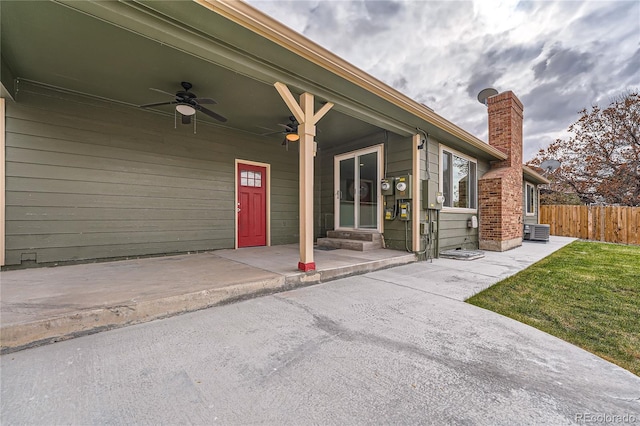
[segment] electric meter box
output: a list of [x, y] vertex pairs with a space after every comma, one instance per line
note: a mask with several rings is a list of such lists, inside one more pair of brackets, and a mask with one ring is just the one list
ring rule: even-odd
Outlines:
[[401, 199], [412, 199], [412, 182], [411, 175], [403, 175], [401, 176], [395, 177], [394, 181], [395, 191], [395, 196], [396, 200]]
[[422, 209], [442, 210], [442, 203], [438, 203], [437, 200], [438, 196], [443, 194], [439, 190], [438, 183], [433, 180], [421, 180], [422, 188]]
[[394, 195], [395, 186], [393, 180], [394, 179], [382, 179], [380, 189], [381, 187], [381, 195], [386, 196], [390, 196]]

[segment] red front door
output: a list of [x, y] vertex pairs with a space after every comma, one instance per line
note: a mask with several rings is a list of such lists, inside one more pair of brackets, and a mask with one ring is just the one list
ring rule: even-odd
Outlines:
[[267, 183], [266, 168], [258, 166], [238, 163], [238, 247], [262, 246], [266, 246], [266, 187]]

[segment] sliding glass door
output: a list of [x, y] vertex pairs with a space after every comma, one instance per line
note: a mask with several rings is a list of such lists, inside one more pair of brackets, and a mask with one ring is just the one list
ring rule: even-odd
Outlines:
[[379, 183], [380, 179], [380, 171], [381, 146], [374, 147], [336, 156], [334, 161], [335, 179], [335, 229], [356, 229], [379, 230], [381, 216]]

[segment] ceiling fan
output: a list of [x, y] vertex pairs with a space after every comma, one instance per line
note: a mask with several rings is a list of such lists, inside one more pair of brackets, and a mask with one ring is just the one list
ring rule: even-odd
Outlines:
[[284, 134], [285, 138], [282, 144], [284, 147], [289, 142], [294, 142], [299, 140], [298, 129], [299, 124], [294, 116], [289, 116], [289, 124], [278, 123], [277, 125], [282, 127], [285, 129], [282, 131], [277, 131], [261, 134], [264, 136], [275, 134]]
[[191, 116], [195, 115], [197, 110], [221, 122], [227, 122], [226, 118], [201, 105], [204, 104], [217, 104], [216, 100], [209, 98], [198, 98], [196, 94], [189, 91], [193, 87], [191, 83], [183, 81], [181, 85], [183, 89], [173, 94], [159, 89], [151, 88], [149, 89], [175, 98], [171, 101], [144, 104], [139, 106], [142, 108], [147, 108], [164, 105], [176, 105], [176, 111], [181, 114], [182, 120], [182, 124], [191, 124]]
[[299, 140], [298, 129], [299, 124], [294, 116], [290, 116], [289, 119], [290, 120], [289, 124], [285, 124], [279, 123], [278, 125], [283, 127], [285, 130], [285, 139], [283, 145], [289, 142], [294, 142]]

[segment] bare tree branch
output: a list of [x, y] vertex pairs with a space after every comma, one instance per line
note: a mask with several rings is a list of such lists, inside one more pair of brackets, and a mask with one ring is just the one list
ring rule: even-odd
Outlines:
[[[531, 164], [535, 166], [547, 159], [558, 159], [563, 165], [548, 176], [552, 181], [549, 190], [558, 192], [575, 193], [583, 202], [640, 206], [640, 93], [630, 91], [617, 97], [607, 108], [603, 109], [596, 105], [579, 112], [580, 118], [567, 129], [573, 134], [568, 140], [558, 139], [546, 148], [539, 151]], [[563, 199], [571, 200], [571, 196]]]

